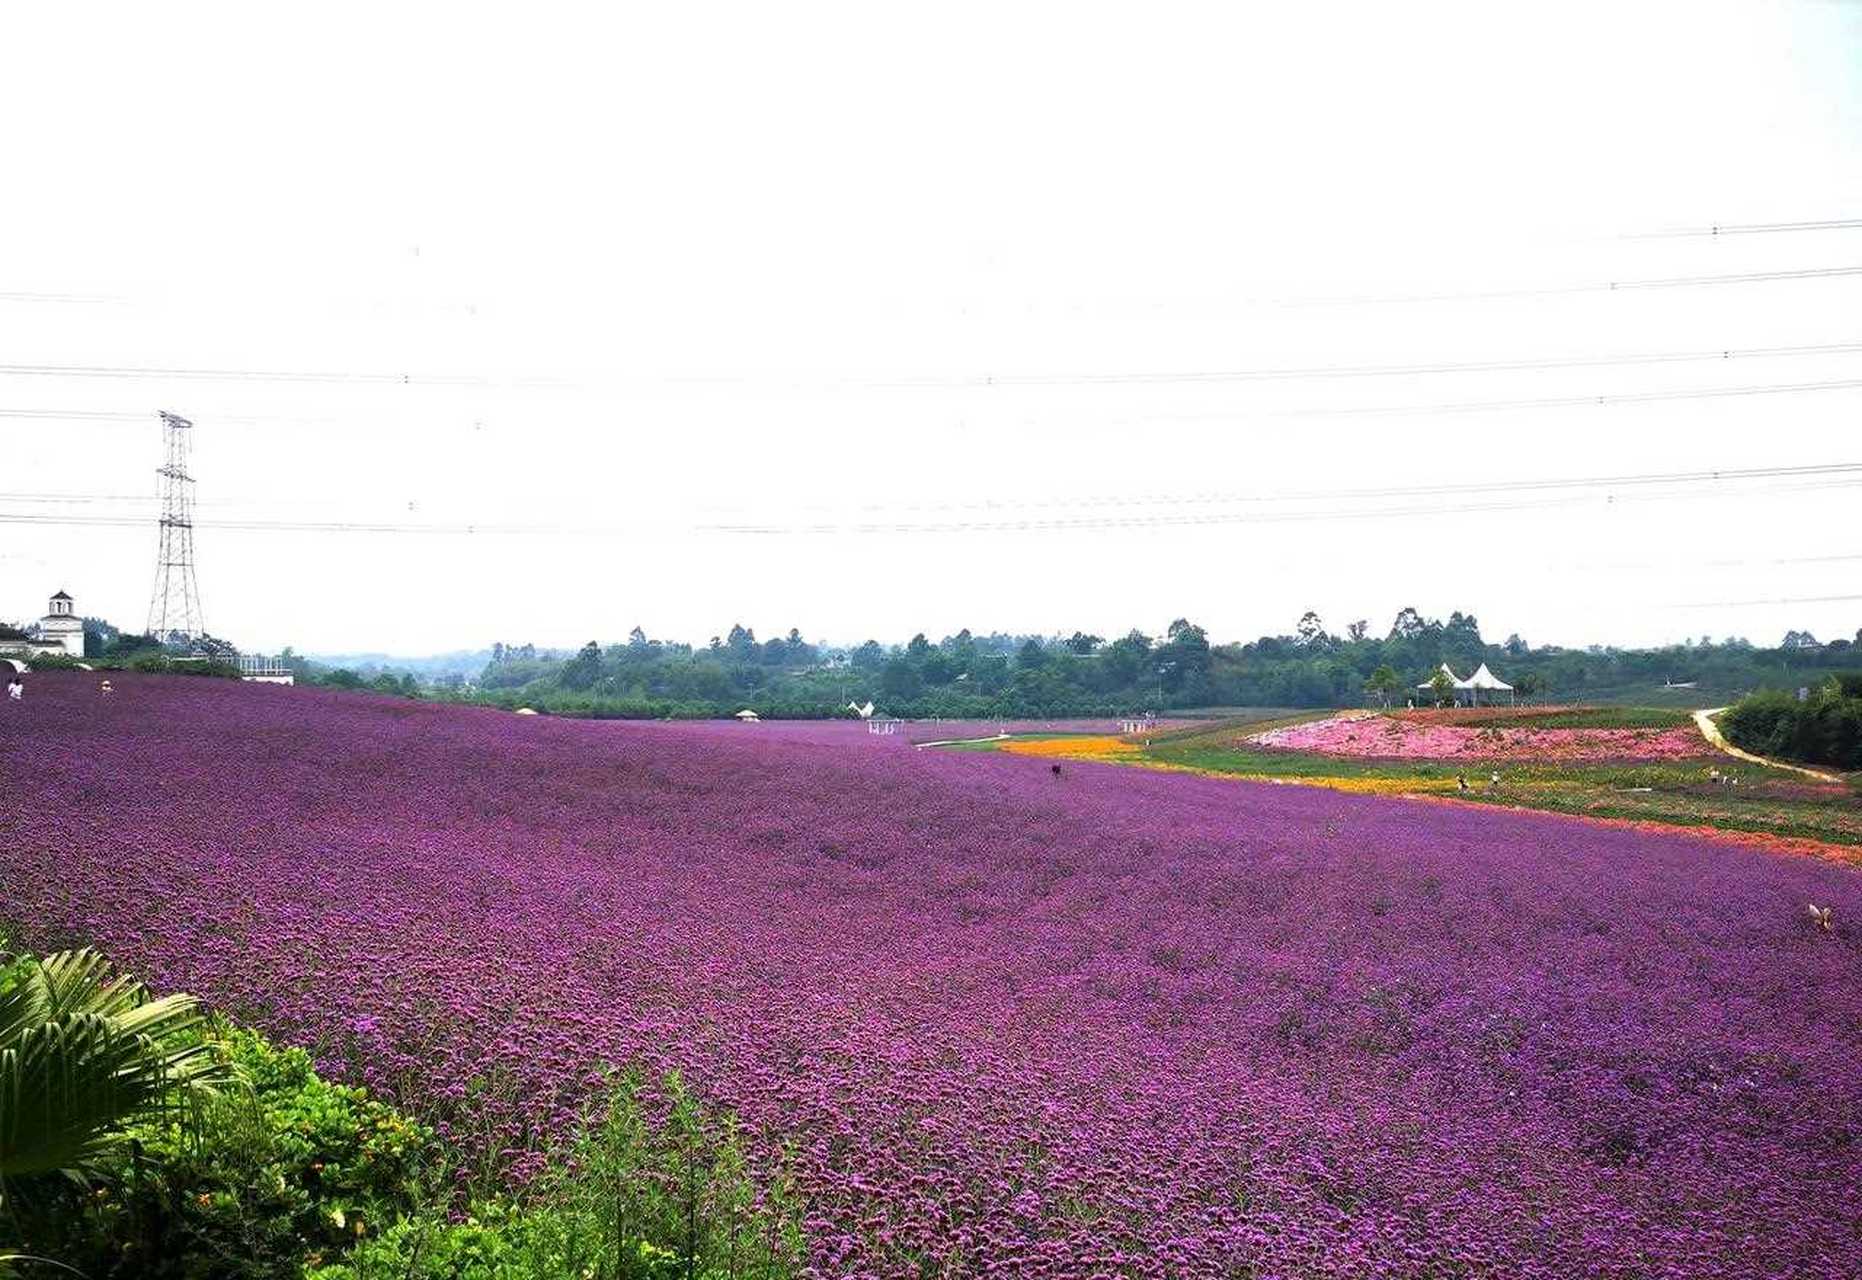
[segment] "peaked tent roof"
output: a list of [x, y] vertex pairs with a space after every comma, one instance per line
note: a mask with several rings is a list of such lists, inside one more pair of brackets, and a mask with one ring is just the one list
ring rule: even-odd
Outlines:
[[1492, 674], [1485, 663], [1482, 663], [1462, 686], [1466, 688], [1511, 691], [1513, 687]]
[[[1440, 666], [1437, 674], [1446, 675], [1456, 688], [1465, 688], [1469, 687], [1468, 683], [1456, 675], [1445, 661]], [[1434, 675], [1429, 680], [1421, 683], [1416, 687], [1420, 689], [1428, 689], [1433, 687]]]

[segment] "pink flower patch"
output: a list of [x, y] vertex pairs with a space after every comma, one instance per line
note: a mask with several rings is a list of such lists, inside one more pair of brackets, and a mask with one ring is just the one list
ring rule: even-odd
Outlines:
[[1708, 754], [1707, 744], [1693, 725], [1666, 729], [1484, 728], [1468, 725], [1423, 724], [1387, 717], [1340, 716], [1276, 729], [1250, 737], [1249, 742], [1261, 746], [1347, 757], [1431, 760], [1551, 760], [1574, 761], [1686, 759]]

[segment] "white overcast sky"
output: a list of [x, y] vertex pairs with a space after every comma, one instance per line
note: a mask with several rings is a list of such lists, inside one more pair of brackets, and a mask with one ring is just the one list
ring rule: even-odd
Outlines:
[[[194, 419], [200, 580], [210, 628], [251, 650], [427, 652], [506, 641], [566, 646], [647, 631], [699, 643], [733, 623], [838, 642], [973, 630], [1120, 632], [1189, 615], [1221, 641], [1289, 630], [1304, 609], [1385, 628], [1399, 606], [1476, 611], [1488, 636], [1574, 644], [1812, 630], [1825, 640], [1862, 626], [1862, 476], [1428, 495], [1417, 487], [1862, 462], [1862, 387], [1482, 410], [1469, 404], [1862, 381], [1862, 276], [1479, 298], [1468, 294], [1862, 265], [1862, 230], [1649, 238], [1642, 232], [1862, 217], [1862, 4], [1689, 4], [685, 6], [11, 5], [0, 30], [0, 618], [35, 616], [55, 588], [125, 627], [147, 620], [160, 408]], [[1171, 376], [1261, 370], [1543, 361], [1848, 344], [1854, 351], [1550, 369], [1258, 380]], [[340, 381], [185, 377], [136, 371], [326, 372]], [[91, 367], [117, 376], [23, 373], [23, 366]]]

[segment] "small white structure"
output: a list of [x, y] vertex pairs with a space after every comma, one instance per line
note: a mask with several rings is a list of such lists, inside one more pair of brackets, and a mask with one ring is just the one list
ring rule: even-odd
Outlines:
[[277, 658], [258, 655], [242, 655], [238, 658], [242, 681], [286, 685], [295, 685], [294, 672]]
[[1513, 687], [1493, 674], [1487, 665], [1483, 662], [1465, 683], [1468, 688], [1478, 690], [1501, 691], [1511, 692]]
[[[1457, 702], [1465, 700], [1474, 705], [1479, 705], [1481, 692], [1486, 691], [1491, 693], [1506, 692], [1511, 696], [1514, 692], [1513, 687], [1493, 674], [1484, 661], [1471, 676], [1464, 680], [1456, 676], [1452, 669], [1445, 662], [1440, 666], [1438, 674], [1446, 676], [1450, 682]], [[1433, 692], [1435, 677], [1416, 686], [1420, 692]]]
[[540, 713], [533, 709], [528, 707], [521, 707], [515, 710], [514, 714], [520, 716], [536, 716]]
[[760, 721], [760, 717], [754, 710], [746, 708], [736, 713], [735, 718], [744, 723], [755, 723]]
[[899, 719], [894, 717], [866, 718], [866, 726], [869, 734], [883, 736], [892, 736], [897, 734], [903, 722]]
[[863, 720], [869, 720], [874, 716], [875, 704], [870, 699], [863, 705], [850, 701], [847, 705], [847, 709], [853, 711]]
[[1501, 680], [1492, 673], [1484, 661], [1462, 686], [1470, 692], [1473, 702], [1478, 705], [1481, 693], [1485, 691], [1490, 693], [1507, 692], [1510, 699], [1514, 693], [1513, 686]]
[[1149, 732], [1155, 729], [1157, 721], [1155, 714], [1147, 712], [1140, 716], [1129, 716], [1121, 717], [1119, 721], [1121, 733], [1127, 735], [1138, 733]]

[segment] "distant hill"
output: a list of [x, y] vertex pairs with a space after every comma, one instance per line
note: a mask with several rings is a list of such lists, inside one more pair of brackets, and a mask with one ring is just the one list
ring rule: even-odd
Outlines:
[[352, 670], [365, 675], [372, 675], [380, 672], [409, 673], [425, 680], [435, 680], [450, 676], [477, 677], [491, 660], [492, 653], [489, 647], [421, 656], [400, 656], [383, 653], [304, 654], [306, 660], [321, 667]]

